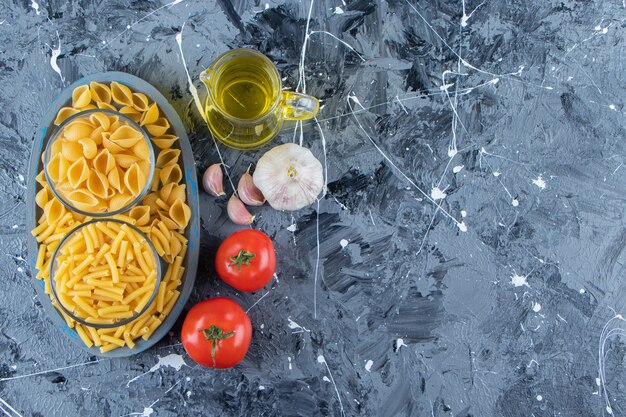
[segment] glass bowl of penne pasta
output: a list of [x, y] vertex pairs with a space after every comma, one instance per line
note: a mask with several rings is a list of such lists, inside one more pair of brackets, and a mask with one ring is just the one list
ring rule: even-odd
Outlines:
[[161, 263], [156, 250], [149, 238], [135, 226], [122, 220], [110, 218], [90, 220], [78, 226], [65, 236], [55, 250], [50, 263], [50, 283], [54, 303], [60, 312], [81, 325], [76, 327], [78, 335], [85, 341], [96, 341], [121, 346], [134, 346], [133, 340], [146, 335], [158, 327], [151, 328], [151, 322], [148, 310], [154, 303], [163, 302], [157, 298], [161, 281]]
[[140, 125], [120, 112], [104, 109], [89, 109], [73, 115], [63, 121], [49, 140], [43, 155], [44, 173], [53, 195], [72, 211], [91, 217], [107, 217], [125, 212], [138, 203], [150, 190], [155, 170], [155, 154], [148, 135]]

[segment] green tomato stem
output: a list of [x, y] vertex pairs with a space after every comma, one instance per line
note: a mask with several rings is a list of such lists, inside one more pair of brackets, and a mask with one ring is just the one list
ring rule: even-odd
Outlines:
[[212, 342], [211, 355], [214, 367], [216, 367], [215, 353], [216, 351], [217, 345], [220, 340], [229, 338], [235, 335], [235, 330], [224, 333], [222, 328], [218, 327], [214, 325], [210, 325], [209, 329], [203, 329], [202, 332], [204, 336], [207, 340]]
[[256, 254], [249, 252], [244, 249], [242, 249], [238, 254], [230, 257], [231, 262], [228, 266], [237, 266], [238, 271], [241, 271], [241, 266], [244, 265], [251, 266], [250, 261], [257, 256]]

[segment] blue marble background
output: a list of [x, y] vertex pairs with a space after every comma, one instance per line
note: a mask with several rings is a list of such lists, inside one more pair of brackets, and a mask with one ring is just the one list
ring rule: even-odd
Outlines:
[[[0, 4], [0, 409], [7, 416], [318, 416], [577, 416], [624, 415], [624, 364], [626, 227], [625, 217], [626, 4], [621, 1], [545, 1], [507, 2], [390, 0], [214, 1], [103, 1], [15, 0]], [[202, 251], [196, 285], [189, 304], [217, 295], [232, 297], [248, 310], [254, 326], [253, 342], [245, 362], [231, 370], [217, 371], [197, 367], [185, 353], [178, 338], [182, 317], [169, 335], [148, 351], [127, 359], [97, 359], [79, 350], [52, 326], [35, 295], [27, 265], [24, 197], [29, 153], [40, 118], [53, 98], [76, 78], [96, 72], [118, 69], [142, 77], [170, 98], [189, 131], [199, 173], [219, 157], [189, 93], [185, 65], [194, 80], [221, 53], [233, 47], [252, 47], [268, 55], [279, 66], [286, 86], [318, 96], [324, 104], [316, 121], [289, 127], [276, 141], [302, 141], [325, 163], [328, 189], [312, 207], [293, 213], [278, 213], [265, 206], [255, 210], [257, 227], [274, 238], [278, 254], [278, 278], [257, 294], [240, 294], [216, 279], [211, 259], [220, 241], [237, 228], [225, 216], [225, 201], [201, 195]], [[230, 174], [236, 178], [264, 152], [240, 153], [221, 148]]]

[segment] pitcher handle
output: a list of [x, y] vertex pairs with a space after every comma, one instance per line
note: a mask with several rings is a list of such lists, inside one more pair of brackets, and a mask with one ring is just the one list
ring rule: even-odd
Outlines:
[[319, 102], [317, 98], [304, 94], [288, 91], [282, 91], [283, 117], [287, 120], [306, 120], [314, 118], [317, 114], [319, 110]]

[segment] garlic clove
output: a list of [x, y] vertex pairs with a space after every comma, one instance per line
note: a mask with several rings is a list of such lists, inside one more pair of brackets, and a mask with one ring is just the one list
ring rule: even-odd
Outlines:
[[279, 210], [298, 210], [312, 204], [324, 187], [324, 177], [322, 165], [309, 149], [293, 143], [287, 143], [273, 148], [264, 154], [258, 161], [253, 177], [254, 183], [262, 193], [273, 208]]
[[212, 165], [207, 168], [203, 175], [203, 187], [205, 191], [209, 194], [217, 197], [225, 195], [223, 188], [223, 175], [221, 167], [222, 166], [218, 163]]
[[238, 184], [238, 195], [240, 199], [244, 204], [252, 206], [260, 206], [264, 204], [266, 200], [262, 193], [256, 186], [253, 181], [253, 177], [249, 172], [245, 172], [241, 177]]
[[234, 194], [230, 198], [227, 204], [227, 213], [231, 221], [239, 225], [248, 225], [252, 223], [255, 217], [255, 216], [250, 213], [240, 199]]

